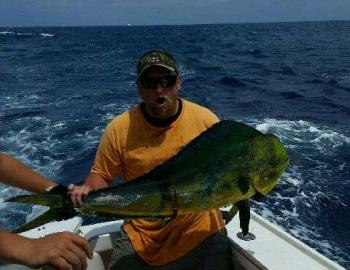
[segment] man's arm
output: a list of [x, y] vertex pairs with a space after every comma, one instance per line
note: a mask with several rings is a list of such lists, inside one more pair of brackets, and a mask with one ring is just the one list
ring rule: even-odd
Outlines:
[[10, 263], [22, 264], [32, 268], [41, 266], [46, 264], [51, 265], [58, 269], [87, 269], [86, 256], [92, 259], [92, 252], [87, 240], [73, 233], [67, 232], [55, 233], [39, 239], [31, 239], [7, 232], [3, 231], [0, 231], [0, 261], [4, 261]]
[[86, 178], [83, 185], [79, 186], [69, 185], [69, 193], [74, 206], [80, 206], [83, 204], [83, 200], [86, 198], [90, 191], [108, 187], [113, 184], [111, 180], [118, 176], [121, 170], [121, 163], [119, 151], [116, 146], [116, 141], [121, 140], [117, 137], [114, 122], [115, 121], [110, 122], [102, 135], [96, 155], [94, 165], [91, 170], [89, 174]]
[[48, 188], [52, 187], [56, 185], [56, 183], [44, 177], [33, 171], [26, 166], [22, 163], [15, 159], [3, 153], [0, 153], [0, 182], [13, 186], [37, 193], [46, 193]]
[[[15, 234], [0, 230], [0, 261], [4, 261], [14, 263], [23, 264], [30, 267], [37, 267], [45, 264], [49, 264], [59, 269], [86, 269], [86, 256], [91, 258], [92, 254], [88, 241], [82, 237], [70, 232], [63, 232], [52, 234], [40, 239], [30, 239]], [[56, 186], [56, 183], [36, 173], [22, 163], [4, 153], [0, 153], [0, 182], [30, 191], [38, 193], [46, 193], [48, 188]]]

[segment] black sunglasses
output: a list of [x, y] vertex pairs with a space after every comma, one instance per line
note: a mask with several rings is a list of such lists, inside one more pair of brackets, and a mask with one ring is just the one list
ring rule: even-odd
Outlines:
[[170, 75], [166, 76], [158, 78], [144, 77], [140, 78], [140, 81], [139, 81], [142, 87], [148, 89], [153, 89], [157, 88], [158, 84], [162, 84], [160, 85], [164, 88], [168, 88], [171, 87], [175, 85], [177, 81], [177, 75]]

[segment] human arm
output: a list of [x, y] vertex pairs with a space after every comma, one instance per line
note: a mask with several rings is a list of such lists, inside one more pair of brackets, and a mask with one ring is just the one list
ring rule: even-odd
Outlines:
[[55, 186], [56, 183], [44, 177], [33, 171], [29, 168], [19, 161], [3, 153], [0, 153], [0, 182], [13, 186], [37, 193], [46, 193], [48, 188]]
[[23, 264], [29, 267], [38, 267], [46, 264], [51, 265], [58, 269], [86, 269], [86, 257], [92, 258], [92, 252], [88, 242], [86, 239], [73, 233], [67, 232], [61, 232], [52, 234], [39, 239], [32, 239], [4, 231], [0, 231], [0, 261], [11, 263]]
[[72, 187], [69, 191], [74, 206], [82, 206], [82, 201], [86, 198], [90, 191], [108, 187], [112, 185], [112, 181], [118, 176], [121, 170], [120, 148], [117, 145], [119, 140], [116, 134], [116, 129], [113, 120], [107, 127], [102, 136], [99, 145], [96, 155], [94, 164], [89, 174], [86, 178], [83, 185], [79, 186], [70, 185], [67, 187]]
[[[35, 267], [46, 264], [50, 264], [59, 269], [71, 269], [70, 265], [75, 269], [86, 269], [86, 256], [91, 257], [91, 250], [87, 240], [73, 233], [65, 232], [53, 234], [40, 239], [31, 239], [0, 230], [0, 260], [6, 262], [23, 264], [30, 267]], [[48, 189], [56, 186], [56, 183], [36, 173], [19, 161], [3, 153], [0, 153], [0, 181], [6, 184], [38, 193], [46, 193]]]

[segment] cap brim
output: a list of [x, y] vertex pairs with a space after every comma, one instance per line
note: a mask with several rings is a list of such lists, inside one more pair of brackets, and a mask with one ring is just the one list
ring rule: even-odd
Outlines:
[[144, 72], [151, 67], [156, 66], [162, 67], [167, 69], [168, 70], [172, 72], [177, 73], [176, 71], [177, 70], [172, 67], [166, 66], [168, 65], [158, 64], [154, 64], [150, 65], [146, 65], [139, 73], [137, 77], [137, 80], [143, 73]]

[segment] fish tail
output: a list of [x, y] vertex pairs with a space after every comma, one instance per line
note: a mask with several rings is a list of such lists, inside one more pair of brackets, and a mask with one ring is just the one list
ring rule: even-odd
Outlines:
[[14, 233], [19, 233], [30, 230], [34, 228], [38, 227], [47, 223], [51, 221], [56, 220], [57, 212], [56, 214], [57, 210], [55, 209], [49, 209], [48, 211], [29, 222], [19, 227], [12, 231]]
[[63, 206], [63, 203], [64, 199], [62, 195], [54, 194], [32, 194], [30, 195], [24, 195], [16, 196], [6, 200], [5, 202], [14, 202], [31, 204], [35, 204], [43, 206], [52, 207]]
[[76, 211], [73, 206], [70, 200], [61, 195], [57, 194], [34, 194], [30, 195], [22, 195], [11, 198], [5, 201], [8, 202], [12, 202], [34, 204], [49, 207], [50, 209], [46, 212], [33, 220], [17, 228], [12, 232], [18, 233], [26, 231], [35, 228], [51, 221], [57, 220], [61, 220], [71, 218], [76, 215]]

